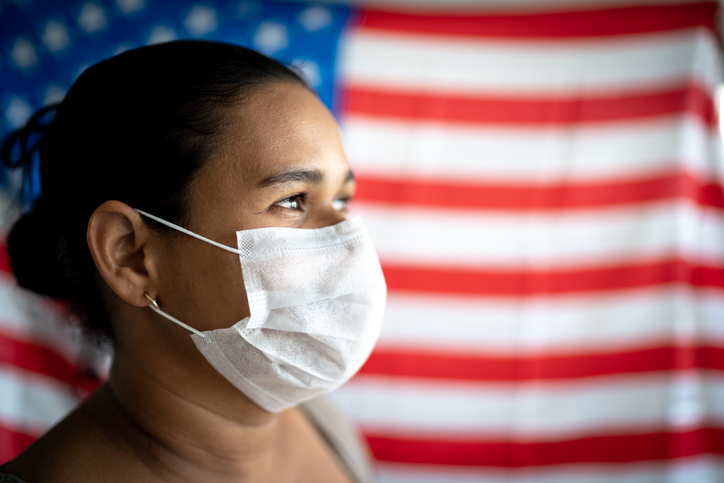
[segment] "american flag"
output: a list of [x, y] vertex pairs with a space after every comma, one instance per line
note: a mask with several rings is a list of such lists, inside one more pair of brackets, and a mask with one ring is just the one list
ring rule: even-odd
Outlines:
[[[1, 4], [0, 106], [4, 131], [21, 123], [33, 109], [60, 97], [84, 66], [129, 47], [176, 38], [196, 37], [239, 42], [301, 67], [340, 120], [348, 154], [358, 181], [358, 198], [351, 211], [363, 215], [378, 250], [390, 291], [381, 341], [359, 375], [330, 397], [365, 431], [383, 482], [552, 482], [724, 482], [724, 163], [713, 100], [722, 66], [716, 2], [593, 0], [396, 1], [358, 6], [290, 2], [109, 0], [60, 2], [27, 0]], [[5, 260], [0, 285], [0, 459], [9, 459], [68, 410], [94, 382], [78, 372], [78, 344], [57, 325], [53, 307], [15, 288]]]

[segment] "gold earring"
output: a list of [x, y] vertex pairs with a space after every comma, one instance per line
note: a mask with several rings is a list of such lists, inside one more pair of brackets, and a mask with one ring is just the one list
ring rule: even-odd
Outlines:
[[160, 310], [160, 308], [157, 302], [153, 297], [148, 294], [148, 292], [144, 292], [145, 297], [153, 304], [155, 308]]

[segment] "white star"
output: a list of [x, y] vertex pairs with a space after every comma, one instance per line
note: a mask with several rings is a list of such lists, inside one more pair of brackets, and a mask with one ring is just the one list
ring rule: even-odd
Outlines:
[[114, 51], [114, 55], [117, 55], [128, 50], [129, 50], [130, 47], [126, 45], [122, 44], [121, 44], [117, 46]]
[[25, 124], [32, 114], [32, 110], [26, 102], [17, 97], [13, 97], [4, 114], [9, 123], [16, 129], [20, 128]]
[[35, 66], [38, 60], [37, 54], [35, 48], [32, 43], [25, 39], [19, 37], [16, 41], [11, 51], [10, 56], [15, 64], [22, 69], [26, 69]]
[[172, 29], [161, 25], [157, 25], [152, 29], [148, 39], [147, 44], [153, 44], [167, 42], [172, 41], [177, 39], [177, 33]]
[[191, 10], [184, 20], [184, 25], [189, 32], [196, 37], [199, 37], [213, 31], [217, 28], [217, 15], [216, 10], [205, 6], [197, 5], [191, 9]]
[[69, 46], [70, 44], [70, 40], [66, 26], [58, 21], [52, 20], [47, 23], [42, 35], [42, 40], [45, 46], [52, 52], [57, 52]]
[[313, 6], [305, 9], [299, 15], [299, 21], [305, 29], [311, 32], [316, 31], [328, 26], [332, 23], [332, 16], [329, 9], [319, 6]]
[[105, 28], [107, 24], [106, 14], [104, 9], [98, 5], [91, 2], [84, 4], [79, 15], [78, 20], [79, 25], [89, 34], [99, 31]]
[[291, 62], [291, 65], [301, 73], [303, 78], [307, 81], [309, 85], [316, 88], [321, 84], [321, 75], [319, 67], [317, 63], [311, 60], [305, 59], [296, 59]]
[[80, 76], [84, 71], [90, 67], [90, 64], [86, 63], [87, 64], [82, 64], [79, 68], [77, 72], [76, 78]]
[[262, 52], [267, 55], [271, 55], [285, 48], [288, 44], [288, 38], [287, 29], [285, 25], [276, 22], [266, 21], [260, 25], [254, 35], [253, 40], [254, 45]]
[[46, 94], [43, 102], [45, 106], [46, 105], [59, 102], [64, 98], [66, 91], [57, 85], [51, 84], [46, 91]]
[[145, 0], [116, 0], [116, 4], [120, 11], [126, 15], [141, 10], [145, 8]]

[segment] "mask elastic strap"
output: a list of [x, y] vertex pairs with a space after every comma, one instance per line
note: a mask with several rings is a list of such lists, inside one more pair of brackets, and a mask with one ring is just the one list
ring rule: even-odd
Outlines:
[[148, 306], [150, 308], [160, 315], [201, 337], [205, 338], [206, 336], [205, 334], [190, 326], [184, 323], [172, 316], [166, 313], [152, 304]]
[[213, 245], [225, 250], [239, 255], [241, 254], [240, 250], [230, 247], [220, 243], [197, 234], [191, 231], [167, 221], [155, 216], [138, 209], [135, 210], [144, 216], [169, 227], [188, 235]]

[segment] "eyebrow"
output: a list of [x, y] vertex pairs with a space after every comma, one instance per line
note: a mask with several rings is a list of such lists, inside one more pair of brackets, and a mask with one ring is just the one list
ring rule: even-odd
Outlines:
[[[311, 170], [301, 169], [292, 169], [271, 176], [264, 179], [257, 184], [257, 188], [264, 188], [276, 185], [303, 182], [314, 184], [319, 184], [323, 181], [324, 176], [320, 171], [315, 169]], [[345, 184], [354, 180], [354, 173], [349, 169], [345, 180]]]
[[300, 182], [305, 182], [314, 184], [318, 184], [322, 182], [323, 176], [321, 172], [317, 170], [292, 169], [271, 176], [258, 183], [258, 187], [263, 188], [280, 184], [286, 184]]

